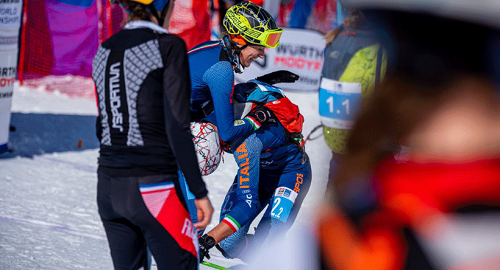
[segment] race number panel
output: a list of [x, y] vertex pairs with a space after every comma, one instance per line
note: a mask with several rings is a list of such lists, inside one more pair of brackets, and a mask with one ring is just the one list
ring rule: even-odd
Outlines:
[[326, 126], [338, 129], [350, 129], [359, 110], [361, 105], [361, 83], [340, 82], [326, 78], [322, 78], [319, 93], [319, 111], [322, 123]]
[[291, 211], [298, 194], [290, 188], [284, 187], [278, 187], [275, 192], [274, 196], [272, 199], [272, 206], [271, 217], [279, 220], [283, 222], [286, 222]]

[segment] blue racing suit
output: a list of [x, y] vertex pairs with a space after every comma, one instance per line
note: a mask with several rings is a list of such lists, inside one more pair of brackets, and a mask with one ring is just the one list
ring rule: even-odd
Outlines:
[[[235, 119], [233, 105], [234, 77], [233, 65], [229, 60], [227, 53], [218, 41], [209, 41], [201, 44], [190, 50], [188, 54], [192, 86], [191, 97], [191, 108], [194, 121], [207, 121], [216, 125], [219, 137], [230, 145], [238, 153], [234, 155], [235, 160], [239, 167], [238, 177], [241, 181], [241, 188], [246, 190], [247, 199], [242, 201], [234, 207], [234, 211], [231, 216], [237, 224], [245, 224], [256, 211], [259, 204], [257, 190], [248, 183], [258, 183], [260, 153], [264, 150], [284, 144], [286, 137], [283, 129], [278, 122], [273, 125], [266, 125], [260, 129], [260, 124], [247, 117], [240, 120]], [[237, 231], [238, 227], [232, 226], [233, 230]]]
[[[270, 209], [262, 223], [262, 228], [271, 225], [277, 229], [291, 225], [310, 184], [311, 174], [310, 164], [304, 152], [300, 151], [296, 144], [287, 144], [291, 138], [286, 136], [284, 128], [280, 122], [260, 124], [247, 116], [239, 121], [239, 114], [235, 120], [233, 96], [234, 92], [234, 75], [233, 66], [229, 60], [226, 52], [219, 42], [213, 41], [200, 44], [188, 52], [192, 88], [191, 95], [191, 108], [194, 121], [209, 121], [217, 126], [219, 137], [229, 145], [239, 169], [234, 182], [226, 197], [221, 213], [221, 221], [227, 224], [236, 232], [243, 227], [242, 233], [234, 234], [226, 241], [221, 242], [229, 252], [238, 247], [241, 239], [238, 235], [244, 235], [248, 230], [250, 223], [269, 202], [271, 197], [275, 198], [275, 190], [282, 187], [287, 194], [294, 198], [290, 203], [274, 203], [283, 213], [275, 212], [277, 218], [272, 219], [272, 213]], [[299, 178], [302, 186], [302, 192], [293, 191]], [[285, 195], [280, 195], [278, 201]], [[294, 205], [295, 200], [300, 203]], [[267, 149], [272, 149], [263, 154]]]

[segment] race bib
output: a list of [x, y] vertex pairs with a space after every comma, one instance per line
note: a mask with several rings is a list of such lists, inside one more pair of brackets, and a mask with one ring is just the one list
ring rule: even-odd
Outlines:
[[339, 129], [351, 129], [358, 112], [361, 106], [361, 101], [362, 97], [361, 92], [361, 83], [340, 82], [326, 78], [322, 78], [319, 93], [319, 112], [322, 124], [329, 127]]
[[287, 220], [290, 214], [296, 199], [298, 195], [298, 193], [289, 188], [285, 187], [278, 187], [275, 192], [272, 203], [271, 217], [279, 220], [285, 223]]

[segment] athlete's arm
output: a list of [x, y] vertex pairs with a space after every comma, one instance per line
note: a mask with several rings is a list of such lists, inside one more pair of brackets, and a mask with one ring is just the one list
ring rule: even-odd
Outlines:
[[169, 35], [160, 39], [160, 48], [164, 65], [163, 82], [163, 98], [166, 129], [170, 145], [173, 151], [181, 170], [185, 177], [190, 190], [194, 195], [198, 199], [205, 197], [208, 192], [202, 178], [200, 173], [190, 130], [190, 93], [191, 89], [186, 46], [183, 40], [173, 35]]
[[234, 231], [225, 223], [221, 222], [209, 232], [207, 234], [213, 237], [216, 242], [216, 243], [220, 243], [220, 242], [228, 237], [234, 233]]
[[260, 124], [256, 121], [252, 121], [252, 119], [247, 118], [235, 121], [232, 100], [234, 77], [233, 69], [230, 63], [225, 61], [219, 61], [204, 73], [203, 80], [208, 84], [214, 104], [214, 108], [219, 136], [224, 141], [228, 141], [245, 135], [259, 128]]

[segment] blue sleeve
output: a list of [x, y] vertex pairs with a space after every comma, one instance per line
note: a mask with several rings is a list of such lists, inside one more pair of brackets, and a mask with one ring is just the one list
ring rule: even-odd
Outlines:
[[247, 118], [235, 121], [232, 102], [232, 98], [234, 79], [234, 74], [230, 62], [222, 61], [215, 64], [205, 72], [203, 79], [208, 86], [210, 90], [214, 105], [215, 114], [219, 136], [224, 141], [229, 141], [247, 134], [257, 129], [260, 125]]

